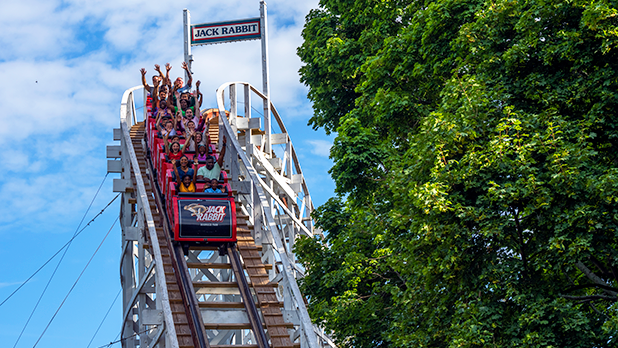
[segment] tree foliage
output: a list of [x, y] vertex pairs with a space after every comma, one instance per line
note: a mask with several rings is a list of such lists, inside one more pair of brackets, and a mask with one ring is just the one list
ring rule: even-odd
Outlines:
[[331, 169], [338, 195], [316, 211], [316, 223], [328, 233], [325, 240], [303, 239], [297, 245], [297, 253], [308, 268], [302, 287], [309, 299], [312, 318], [332, 331], [341, 347], [614, 347], [618, 328], [618, 231], [618, 28], [618, 3], [610, 1], [497, 1], [459, 0], [420, 1], [324, 0], [308, 15], [298, 56], [307, 64], [301, 69], [302, 81], [308, 85], [316, 113], [309, 124], [337, 134], [331, 153], [334, 165]]

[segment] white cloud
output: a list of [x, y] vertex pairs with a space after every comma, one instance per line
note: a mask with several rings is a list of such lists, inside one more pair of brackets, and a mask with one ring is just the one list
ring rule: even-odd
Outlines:
[[329, 141], [323, 140], [306, 140], [306, 142], [312, 146], [312, 147], [310, 151], [315, 155], [325, 157], [329, 157], [330, 155], [330, 149], [332, 145], [333, 144]]

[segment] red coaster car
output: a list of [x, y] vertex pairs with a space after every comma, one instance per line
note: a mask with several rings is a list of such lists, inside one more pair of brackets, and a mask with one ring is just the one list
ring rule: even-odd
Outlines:
[[221, 194], [191, 193], [180, 193], [172, 198], [172, 209], [174, 228], [174, 240], [182, 242], [197, 242], [209, 243], [236, 242], [236, 211], [234, 199], [226, 193]]

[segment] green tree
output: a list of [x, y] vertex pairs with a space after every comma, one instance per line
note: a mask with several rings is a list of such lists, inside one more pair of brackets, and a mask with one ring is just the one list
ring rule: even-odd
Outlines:
[[338, 196], [316, 211], [316, 223], [328, 233], [325, 240], [301, 240], [297, 251], [308, 270], [302, 286], [310, 301], [311, 317], [333, 331], [339, 345], [353, 347], [616, 347], [618, 286], [618, 107], [618, 3], [607, 1], [404, 1], [320, 1], [320, 8], [308, 14], [299, 55], [306, 64], [301, 70], [302, 81], [308, 85], [315, 112], [310, 125], [338, 132], [331, 153]]

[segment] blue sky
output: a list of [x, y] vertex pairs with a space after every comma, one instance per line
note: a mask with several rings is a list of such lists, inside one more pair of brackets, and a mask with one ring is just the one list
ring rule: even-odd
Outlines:
[[[0, 173], [0, 262], [4, 267], [0, 274], [0, 303], [71, 238], [106, 174], [105, 146], [113, 144], [112, 129], [119, 126], [119, 103], [124, 90], [140, 84], [139, 68], [146, 67], [148, 80], [154, 74], [153, 64], [172, 63], [172, 76], [181, 76], [182, 52], [182, 9], [189, 8], [193, 24], [259, 16], [259, 1], [232, 0], [219, 2], [98, 0], [90, 1], [57, 1], [23, 0], [3, 4], [0, 19], [0, 91], [3, 97], [0, 136], [4, 151], [0, 153], [4, 168]], [[328, 154], [332, 138], [305, 125], [313, 113], [306, 97], [306, 87], [300, 84], [298, 73], [301, 63], [296, 54], [305, 15], [317, 5], [317, 0], [295, 1], [272, 0], [268, 2], [271, 98], [284, 120], [298, 154], [315, 204], [319, 205], [333, 195], [334, 186], [327, 172], [331, 165]], [[86, 347], [119, 290], [120, 229], [116, 225], [36, 347]], [[115, 202], [73, 242], [40, 304], [16, 347], [32, 347], [118, 215], [119, 205]], [[252, 41], [194, 47], [193, 78], [201, 80], [206, 106], [215, 106], [215, 88], [228, 81], [246, 81], [261, 87], [260, 42]], [[58, 256], [0, 308], [0, 342], [7, 347], [13, 347], [58, 261]], [[120, 329], [121, 306], [118, 301], [90, 347], [100, 347], [115, 339]], [[109, 175], [85, 219], [86, 223], [114, 198], [111, 185], [114, 175]]]

